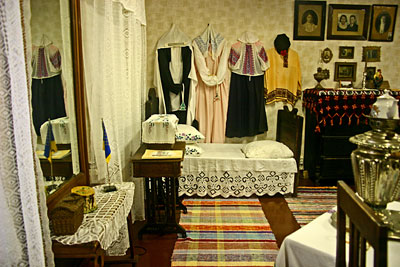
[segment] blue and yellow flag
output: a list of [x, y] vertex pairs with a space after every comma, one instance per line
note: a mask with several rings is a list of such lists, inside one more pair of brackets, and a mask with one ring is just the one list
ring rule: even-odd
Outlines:
[[46, 140], [45, 146], [44, 155], [48, 160], [51, 164], [52, 160], [52, 154], [57, 151], [57, 148], [53, 133], [52, 128], [52, 126], [50, 121], [49, 119], [48, 126]]
[[108, 139], [104, 123], [102, 120], [103, 136], [103, 149], [105, 152], [105, 159], [108, 164], [111, 158], [111, 150], [110, 148]]

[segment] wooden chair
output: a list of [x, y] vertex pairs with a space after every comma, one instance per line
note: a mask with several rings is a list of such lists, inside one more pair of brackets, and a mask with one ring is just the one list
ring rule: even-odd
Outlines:
[[366, 240], [374, 249], [374, 266], [387, 266], [387, 253], [388, 229], [381, 220], [369, 206], [364, 203], [346, 183], [342, 181], [338, 181], [337, 202], [337, 239], [336, 266], [339, 267], [346, 266], [346, 215], [348, 216], [350, 223], [350, 231], [349, 266], [365, 266], [366, 260], [366, 253], [367, 249]]

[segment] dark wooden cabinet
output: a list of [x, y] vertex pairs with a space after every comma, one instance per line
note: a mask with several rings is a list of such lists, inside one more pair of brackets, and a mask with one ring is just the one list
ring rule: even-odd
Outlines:
[[[303, 104], [306, 116], [305, 129], [304, 158], [304, 168], [308, 173], [309, 177], [318, 184], [329, 184], [336, 185], [337, 180], [345, 180], [353, 185], [354, 181], [350, 157], [351, 153], [357, 146], [349, 142], [349, 138], [357, 134], [370, 130], [367, 119], [364, 115], [369, 115], [371, 107], [376, 100], [383, 92], [378, 90], [345, 89], [341, 90], [337, 89], [307, 89], [303, 91]], [[400, 99], [400, 92], [394, 89], [391, 93], [395, 98]]]
[[349, 141], [350, 137], [363, 132], [370, 130], [369, 126], [364, 124], [346, 125], [331, 125], [320, 128], [319, 132], [315, 132], [316, 124], [316, 120], [315, 115], [311, 112], [307, 110], [306, 115], [305, 144], [304, 151], [304, 169], [308, 171], [309, 177], [318, 184], [328, 184], [335, 185], [337, 180], [345, 180], [353, 185], [354, 181], [350, 157], [352, 151], [358, 147]]

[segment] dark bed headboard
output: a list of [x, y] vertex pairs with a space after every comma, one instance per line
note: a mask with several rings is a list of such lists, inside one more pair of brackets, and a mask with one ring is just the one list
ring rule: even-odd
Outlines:
[[156, 94], [155, 88], [150, 88], [148, 94], [148, 99], [145, 104], [145, 119], [147, 120], [151, 115], [156, 114], [158, 113], [159, 107], [159, 99]]
[[[303, 121], [303, 117], [297, 115], [298, 110], [294, 107], [292, 111], [289, 111], [288, 107], [286, 105], [283, 110], [278, 110], [276, 140], [283, 143], [293, 151], [297, 164], [298, 169], [299, 167], [301, 153], [302, 137]], [[298, 194], [297, 193], [297, 189], [299, 176], [299, 172], [296, 174], [294, 195]]]

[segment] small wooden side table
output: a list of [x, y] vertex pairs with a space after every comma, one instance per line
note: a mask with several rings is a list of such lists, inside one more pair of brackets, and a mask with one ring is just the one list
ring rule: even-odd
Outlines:
[[[172, 233], [181, 233], [182, 237], [186, 237], [186, 232], [176, 221], [177, 191], [177, 181], [181, 174], [181, 163], [184, 157], [185, 142], [177, 142], [174, 144], [142, 144], [132, 158], [133, 168], [133, 177], [145, 177], [145, 206], [146, 224], [140, 230], [138, 234], [140, 240], [144, 233], [155, 233], [159, 234]], [[146, 149], [167, 150], [182, 150], [182, 157], [178, 159], [141, 159]]]
[[[139, 258], [134, 254], [133, 233], [133, 227], [131, 213], [131, 207], [133, 202], [134, 192], [134, 185], [130, 181], [116, 185], [118, 190], [114, 192], [105, 193], [101, 190], [101, 186], [95, 186], [95, 197], [98, 208], [96, 211], [85, 214], [81, 225], [73, 235], [58, 236], [52, 235], [52, 247], [55, 258], [81, 258], [92, 259], [95, 267], [103, 267], [105, 262], [116, 263], [128, 263], [134, 267]], [[106, 256], [105, 249], [111, 248], [112, 242], [118, 239], [119, 231], [122, 227], [125, 220], [127, 221], [129, 244], [129, 253], [124, 256]]]

